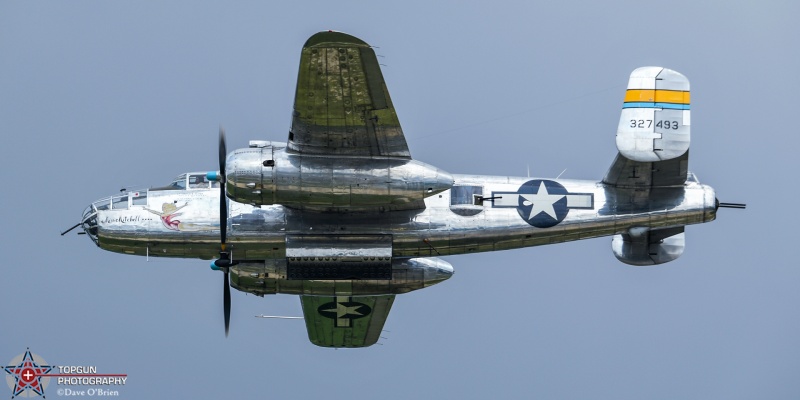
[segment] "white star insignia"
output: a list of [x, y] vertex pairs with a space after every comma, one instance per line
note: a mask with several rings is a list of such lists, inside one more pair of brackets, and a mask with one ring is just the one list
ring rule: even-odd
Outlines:
[[520, 197], [524, 198], [523, 205], [527, 206], [532, 205], [532, 208], [529, 215], [529, 221], [537, 215], [544, 212], [554, 219], [558, 220], [553, 205], [566, 196], [564, 194], [556, 195], [550, 195], [548, 192], [544, 182], [541, 182], [537, 194], [520, 194]]
[[364, 315], [357, 311], [362, 305], [360, 304], [353, 306], [348, 307], [341, 303], [337, 303], [335, 309], [321, 310], [327, 312], [336, 312], [337, 318], [341, 318], [345, 317], [349, 315], [355, 315], [359, 316]]

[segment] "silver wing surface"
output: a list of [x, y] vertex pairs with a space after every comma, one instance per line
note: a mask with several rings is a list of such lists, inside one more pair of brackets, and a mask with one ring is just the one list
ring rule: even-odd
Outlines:
[[380, 337], [381, 332], [394, 300], [395, 295], [385, 295], [381, 296], [300, 296], [305, 320], [310, 341], [317, 346], [344, 348], [367, 347], [376, 343]]
[[340, 32], [327, 32], [315, 33], [304, 45], [301, 56], [292, 123], [287, 149], [292, 152], [311, 155], [377, 157], [382, 156], [411, 158], [399, 121], [392, 103], [374, 51], [368, 44], [357, 38]]

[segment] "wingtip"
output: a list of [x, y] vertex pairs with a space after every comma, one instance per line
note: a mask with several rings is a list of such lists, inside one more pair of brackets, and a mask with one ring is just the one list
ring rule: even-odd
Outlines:
[[306, 42], [303, 47], [307, 47], [318, 46], [323, 44], [334, 43], [354, 46], [365, 46], [369, 47], [369, 44], [354, 36], [343, 32], [332, 30], [325, 30], [317, 33], [311, 36]]

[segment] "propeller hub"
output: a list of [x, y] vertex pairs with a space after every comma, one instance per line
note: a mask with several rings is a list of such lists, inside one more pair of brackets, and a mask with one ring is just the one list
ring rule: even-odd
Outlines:
[[222, 181], [222, 175], [218, 172], [220, 171], [210, 171], [206, 173], [206, 178], [210, 181]]

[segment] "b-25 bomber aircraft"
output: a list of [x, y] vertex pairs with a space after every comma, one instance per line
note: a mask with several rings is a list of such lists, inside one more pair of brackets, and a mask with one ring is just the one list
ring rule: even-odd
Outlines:
[[396, 295], [428, 287], [452, 277], [453, 267], [439, 256], [522, 248], [611, 235], [612, 253], [622, 262], [636, 266], [660, 264], [675, 260], [684, 252], [684, 226], [713, 221], [719, 207], [744, 208], [743, 204], [719, 203], [711, 186], [700, 184], [688, 168], [690, 137], [690, 91], [688, 80], [678, 72], [660, 67], [637, 68], [630, 76], [615, 139], [619, 152], [601, 182], [576, 180], [452, 174], [412, 158], [373, 49], [361, 39], [340, 32], [326, 31], [311, 36], [302, 48], [289, 142], [251, 141], [249, 147], [227, 153], [224, 134], [220, 128], [219, 171], [181, 174], [167, 186], [128, 191], [93, 202], [85, 211], [78, 226], [103, 250], [143, 256], [212, 259], [211, 268], [223, 272], [225, 335], [230, 323], [230, 287], [260, 296], [279, 293], [299, 295], [310, 341], [325, 347], [365, 347], [376, 343]]

